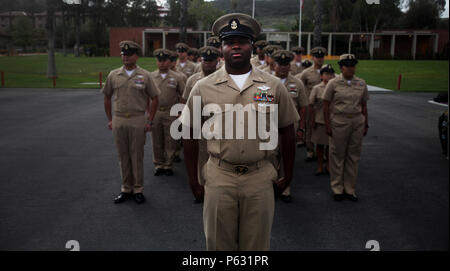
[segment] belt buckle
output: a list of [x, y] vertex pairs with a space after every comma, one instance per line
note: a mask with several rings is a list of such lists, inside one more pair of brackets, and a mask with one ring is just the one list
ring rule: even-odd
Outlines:
[[248, 167], [244, 166], [235, 166], [234, 168], [236, 173], [239, 175], [242, 175], [248, 172]]
[[129, 118], [130, 117], [130, 113], [128, 112], [125, 114], [126, 118]]

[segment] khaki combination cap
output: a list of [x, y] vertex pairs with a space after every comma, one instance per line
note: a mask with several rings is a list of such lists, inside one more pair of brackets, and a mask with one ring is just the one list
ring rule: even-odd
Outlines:
[[171, 55], [171, 51], [166, 49], [156, 49], [153, 54], [159, 61], [163, 61], [167, 59], [169, 59], [170, 55]]
[[250, 16], [246, 14], [238, 13], [230, 13], [232, 14], [227, 14], [217, 19], [212, 26], [212, 30], [213, 34], [219, 36], [220, 40], [230, 36], [241, 36], [246, 37], [254, 41], [261, 31], [261, 26], [255, 19]]
[[169, 60], [173, 62], [177, 61], [178, 57], [178, 53], [175, 51], [169, 50], [170, 54], [169, 59], [171, 59]]
[[207, 46], [200, 48], [199, 53], [203, 60], [207, 61], [209, 60], [213, 60], [217, 59], [220, 55], [220, 51], [216, 48], [212, 46]]
[[323, 47], [315, 47], [310, 51], [311, 55], [316, 57], [321, 58], [327, 55], [327, 49], [326, 49]]
[[292, 52], [298, 55], [299, 54], [301, 54], [305, 51], [303, 47], [299, 46], [301, 47], [296, 46], [295, 48], [294, 46], [291, 50], [291, 52]]
[[294, 59], [294, 55], [292, 52], [285, 50], [276, 50], [271, 56], [275, 61], [277, 63], [280, 65], [289, 65], [292, 60]]
[[327, 73], [333, 73], [334, 75], [335, 71], [332, 66], [331, 64], [324, 64], [321, 68], [320, 70], [320, 74]]
[[310, 60], [306, 59], [307, 60], [302, 61], [302, 66], [305, 68], [311, 67], [313, 64]]
[[211, 46], [217, 48], [219, 48], [221, 46], [221, 42], [218, 36], [212, 36], [207, 39], [207, 46]]
[[338, 63], [341, 66], [355, 66], [358, 62], [358, 61], [354, 55], [352, 54], [344, 54], [340, 56]]
[[254, 45], [254, 46], [259, 48], [262, 49], [270, 44], [265, 40], [259, 40], [255, 42]]
[[189, 48], [187, 52], [189, 56], [190, 55], [198, 55], [198, 49], [196, 48], [191, 48], [193, 47]]
[[133, 41], [126, 40], [119, 42], [119, 46], [121, 49], [121, 53], [122, 55], [126, 54], [131, 55], [135, 53], [139, 55], [141, 54], [142, 50], [141, 46], [137, 43]]
[[181, 52], [187, 52], [190, 47], [187, 44], [183, 43], [177, 43], [175, 46], [176, 51]]
[[279, 50], [283, 50], [283, 48], [281, 46], [277, 45], [269, 45], [265, 47], [264, 48], [263, 50], [266, 55], [271, 56], [275, 51]]

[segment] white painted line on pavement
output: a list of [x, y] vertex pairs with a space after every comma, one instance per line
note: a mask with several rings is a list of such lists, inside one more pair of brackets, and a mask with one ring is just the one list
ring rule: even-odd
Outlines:
[[392, 90], [382, 88], [370, 85], [366, 85], [368, 86], [368, 91], [377, 91], [388, 92], [392, 92]]
[[448, 107], [448, 104], [443, 103], [439, 103], [432, 100], [429, 100], [428, 103], [429, 103], [445, 107]]

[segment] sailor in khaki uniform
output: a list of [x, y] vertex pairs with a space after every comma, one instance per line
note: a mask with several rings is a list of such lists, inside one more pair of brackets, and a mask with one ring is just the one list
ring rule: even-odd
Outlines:
[[[300, 121], [295, 123], [294, 127], [294, 131], [300, 134], [299, 136], [303, 136], [305, 125], [305, 114], [308, 104], [308, 99], [306, 96], [306, 91], [302, 82], [294, 77], [290, 72], [290, 62], [294, 59], [294, 55], [290, 52], [285, 50], [278, 50], [271, 55], [275, 63], [275, 74], [281, 81], [287, 89], [295, 105], [300, 116]], [[284, 167], [279, 147], [275, 152], [274, 163], [276, 169], [278, 170], [280, 179], [284, 177]], [[292, 201], [292, 197], [290, 191], [290, 187], [288, 187], [281, 193], [280, 199], [285, 202], [288, 203]]]
[[[132, 41], [122, 41], [119, 45], [121, 49], [123, 67], [114, 70], [109, 73], [102, 91], [104, 95], [104, 101], [105, 111], [109, 122], [107, 127], [112, 130], [119, 157], [120, 172], [122, 179], [121, 193], [114, 200], [115, 203], [121, 203], [133, 196], [136, 202], [140, 204], [144, 202], [145, 198], [143, 194], [143, 179], [144, 175], [143, 164], [144, 155], [145, 133], [151, 130], [152, 126], [152, 122], [158, 105], [158, 97], [160, 91], [155, 84], [149, 72], [136, 65], [136, 62], [141, 51], [139, 45]], [[145, 113], [148, 104], [149, 114], [147, 118]]]
[[[183, 95], [183, 100], [185, 103], [188, 99], [192, 89], [197, 82], [203, 78], [215, 72], [220, 55], [220, 51], [216, 48], [211, 46], [207, 46], [200, 48], [199, 53], [202, 57], [201, 68], [202, 66], [202, 71], [193, 75], [188, 79]], [[198, 143], [199, 148], [198, 157], [198, 180], [199, 184], [203, 186], [205, 184], [205, 180], [203, 174], [203, 168], [207, 161], [209, 157], [206, 147], [206, 139], [200, 139]], [[203, 201], [202, 199], [196, 199], [195, 202], [199, 203]]]
[[[178, 53], [174, 51], [169, 51], [170, 53], [169, 59], [171, 63], [170, 68], [177, 76], [181, 78], [182, 81], [186, 84], [186, 83], [188, 79], [186, 75], [182, 72], [177, 70], [176, 64], [177, 66]], [[173, 161], [179, 163], [177, 162], [181, 162], [180, 153], [181, 153], [182, 145], [182, 141], [183, 140], [179, 139], [174, 141], [176, 141], [176, 149]]]
[[187, 52], [188, 60], [190, 61], [196, 65], [197, 65], [201, 62], [199, 61], [200, 57], [197, 48], [191, 48], [193, 47], [189, 48]]
[[328, 133], [330, 137], [330, 155], [329, 153], [330, 162], [331, 188], [334, 194], [335, 201], [341, 201], [344, 197], [356, 202], [358, 199], [355, 192], [355, 188], [363, 138], [367, 134], [368, 128], [368, 119], [367, 102], [369, 98], [366, 81], [355, 76], [355, 67], [358, 62], [353, 54], [345, 54], [340, 56], [339, 64], [342, 73], [327, 84], [323, 98], [324, 100], [324, 115]]
[[178, 53], [174, 51], [169, 51], [168, 49], [168, 51], [170, 54], [169, 58], [170, 62], [170, 69], [176, 73], [183, 81], [184, 82], [186, 83], [188, 78], [187, 77], [183, 72], [177, 70], [177, 65]]
[[[269, 140], [262, 140], [259, 134], [254, 137], [248, 135], [250, 125], [249, 118], [259, 112], [260, 117], [267, 117], [266, 130], [270, 124], [271, 116], [278, 116], [278, 125], [275, 134], [279, 134], [285, 167], [285, 178], [276, 183], [277, 193], [284, 190], [292, 180], [293, 164], [295, 154], [294, 123], [299, 121], [299, 117], [291, 98], [279, 79], [261, 71], [250, 64], [252, 42], [259, 33], [261, 28], [258, 22], [246, 14], [232, 13], [220, 17], [213, 25], [213, 33], [218, 34], [223, 42], [222, 49], [226, 66], [197, 82], [193, 88], [181, 117], [184, 128], [191, 127], [192, 134], [199, 136], [200, 128], [190, 122], [193, 118], [195, 99], [199, 99], [200, 110], [213, 105], [221, 111], [217, 115], [222, 124], [209, 126], [214, 132], [223, 131], [207, 141], [207, 150], [210, 157], [204, 169], [205, 176], [204, 197], [204, 226], [207, 246], [207, 250], [268, 250], [270, 246], [270, 235], [274, 212], [274, 194], [272, 182], [277, 179], [277, 173], [268, 156], [277, 145], [278, 139], [267, 150], [259, 144]], [[184, 140], [186, 164], [192, 189], [199, 198], [203, 195], [203, 189], [198, 183], [197, 171], [198, 139]], [[233, 139], [225, 138], [226, 127], [234, 127], [239, 118], [246, 131], [243, 137], [232, 136]], [[249, 110], [240, 109], [235, 105], [248, 106]], [[256, 132], [264, 122], [256, 123]], [[235, 112], [232, 116], [233, 123], [226, 117]], [[204, 117], [202, 122], [206, 125], [209, 120]], [[244, 119], [236, 117], [242, 112]]]
[[153, 122], [152, 139], [153, 154], [155, 169], [154, 175], [157, 176], [164, 174], [168, 176], [173, 175], [172, 165], [176, 150], [176, 141], [171, 137], [170, 130], [171, 123], [177, 118], [170, 115], [170, 110], [173, 105], [178, 103], [184, 89], [185, 85], [181, 77], [171, 70], [170, 69], [171, 60], [169, 59], [171, 52], [165, 49], [157, 49], [154, 53], [157, 59], [158, 70], [151, 73], [153, 79], [160, 90], [161, 94], [159, 97], [159, 106]]
[[[321, 77], [322, 82], [318, 85], [314, 86], [309, 97], [309, 110], [310, 122], [312, 133], [311, 140], [316, 146], [316, 150], [318, 161], [318, 168], [315, 174], [317, 177], [325, 173], [329, 173], [328, 156], [329, 158], [328, 146], [329, 138], [326, 129], [323, 110], [323, 95], [327, 84], [334, 76], [334, 70], [330, 64], [323, 66], [320, 71]], [[327, 158], [327, 164], [326, 169], [323, 168], [324, 153]]]
[[256, 54], [251, 60], [251, 64], [254, 66], [258, 67], [265, 64], [265, 58], [264, 47], [268, 46], [269, 44], [267, 41], [263, 40], [259, 40], [254, 43], [254, 47], [256, 48]]
[[265, 47], [264, 46], [263, 52], [264, 50], [266, 63], [262, 65], [261, 64], [258, 68], [265, 72], [266, 72], [272, 75], [275, 75], [275, 62], [271, 56], [274, 53], [278, 50], [282, 50], [283, 49], [281, 46], [277, 45], [269, 45]]
[[[224, 64], [224, 63], [221, 50], [221, 42], [218, 36], [212, 36], [207, 39], [206, 47], [207, 46], [213, 47], [217, 49], [218, 49], [220, 53], [219, 56], [219, 61], [218, 59], [216, 70], [220, 69]], [[200, 64], [198, 65], [197, 65], [194, 71], [194, 73], [197, 73], [202, 71], [202, 68]]]
[[181, 72], [185, 74], [188, 79], [194, 72], [196, 65], [192, 62], [188, 60], [187, 53], [189, 47], [187, 44], [183, 43], [177, 43], [175, 46], [179, 57], [176, 66], [177, 71]]
[[[320, 74], [320, 70], [324, 62], [324, 58], [327, 53], [326, 49], [322, 47], [316, 47], [311, 50], [312, 59], [314, 64], [310, 67], [304, 70], [301, 74], [297, 74], [296, 77], [302, 81], [306, 88], [307, 93], [305, 94], [309, 97], [313, 87], [321, 82]], [[314, 149], [314, 145], [311, 141], [312, 132], [310, 126], [308, 112], [307, 111], [306, 124], [306, 133], [305, 138], [307, 153], [305, 161], [309, 162], [315, 159]]]
[[302, 72], [305, 68], [302, 62], [302, 53], [304, 52], [304, 48], [300, 46], [299, 48], [298, 46], [292, 48], [291, 51], [295, 56], [295, 57], [291, 64], [291, 71], [290, 69], [291, 74], [295, 76], [296, 75]]

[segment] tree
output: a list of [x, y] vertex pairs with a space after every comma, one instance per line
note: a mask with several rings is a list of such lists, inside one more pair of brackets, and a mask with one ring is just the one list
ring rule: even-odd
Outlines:
[[210, 2], [206, 2], [203, 0], [193, 0], [189, 6], [188, 12], [189, 16], [194, 18], [197, 23], [197, 28], [200, 30], [210, 30], [212, 25], [216, 19], [223, 15], [224, 12], [214, 7]]
[[33, 29], [32, 20], [29, 18], [24, 16], [22, 17], [16, 18], [13, 23], [13, 29], [12, 34], [14, 45], [18, 46], [23, 48], [24, 51], [26, 51], [27, 46], [33, 46], [36, 44], [36, 40]]
[[179, 36], [180, 42], [185, 42], [186, 40], [186, 35], [187, 29], [186, 31], [187, 25], [186, 27], [187, 22], [188, 12], [188, 0], [181, 0], [180, 19], [180, 34]]
[[57, 5], [57, 1], [59, 0], [48, 0], [46, 1], [47, 5], [47, 19], [46, 24], [48, 44], [48, 57], [47, 76], [48, 78], [57, 77], [56, 65], [55, 60], [55, 15], [54, 17], [55, 8]]
[[323, 0], [316, 0], [314, 12], [314, 47], [319, 46], [321, 46], [321, 32], [323, 11], [322, 4]]
[[405, 17], [406, 25], [404, 25], [408, 28], [421, 29], [431, 29], [436, 28], [440, 20], [440, 16], [445, 9], [445, 0], [409, 0], [409, 7]]

